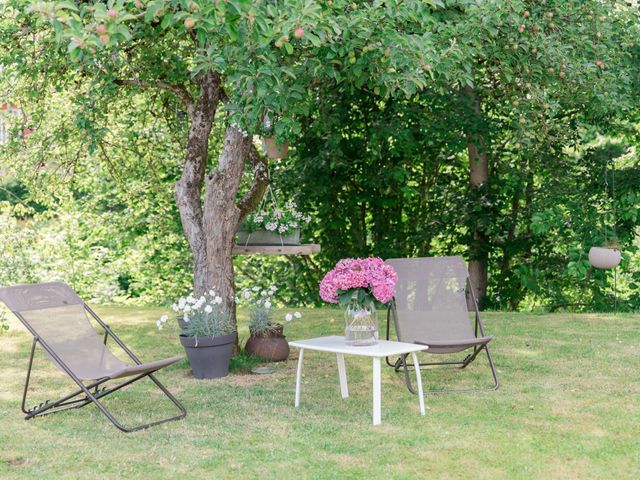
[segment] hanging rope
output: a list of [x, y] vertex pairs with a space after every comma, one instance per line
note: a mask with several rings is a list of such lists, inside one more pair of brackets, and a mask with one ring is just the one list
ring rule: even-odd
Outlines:
[[[617, 241], [616, 226], [617, 221], [616, 212], [616, 203], [615, 180], [615, 160], [612, 159], [612, 202], [613, 224], [613, 233], [612, 237], [613, 241]], [[617, 265], [614, 269], [614, 315], [617, 315]]]
[[[608, 210], [612, 215], [612, 228], [611, 243], [615, 242], [617, 240], [616, 227], [617, 222], [616, 213], [616, 203], [615, 180], [615, 160], [611, 159], [612, 164], [611, 169], [612, 180], [611, 184], [610, 209]], [[614, 315], [617, 315], [617, 265], [614, 269], [613, 287], [614, 301]], [[608, 182], [609, 158], [605, 162], [605, 193], [609, 196]], [[607, 220], [605, 216], [604, 228], [605, 238], [605, 245], [610, 247], [614, 246], [613, 245], [608, 242], [607, 231]]]
[[[609, 197], [608, 178], [608, 170], [609, 158], [605, 159], [604, 172], [604, 178], [605, 196]], [[604, 245], [608, 245], [607, 226], [607, 217], [610, 212], [608, 208], [605, 212], [604, 223]]]
[[[270, 171], [266, 171], [269, 178], [269, 183], [266, 190], [264, 195], [258, 207], [259, 212], [263, 211], [263, 208], [269, 197], [270, 197], [273, 206], [274, 212], [278, 207], [277, 202], [275, 196], [271, 187], [270, 176]], [[281, 246], [284, 246], [284, 240], [281, 233], [277, 232], [279, 236]], [[249, 233], [245, 242], [245, 248], [249, 243], [252, 233]]]
[[616, 227], [617, 222], [616, 209], [616, 202], [615, 179], [615, 160], [612, 159], [612, 202], [613, 224], [613, 241], [617, 240]]

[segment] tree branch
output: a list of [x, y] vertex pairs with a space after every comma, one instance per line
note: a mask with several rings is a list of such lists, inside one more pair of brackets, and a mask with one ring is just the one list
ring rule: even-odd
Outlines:
[[173, 92], [177, 97], [181, 99], [186, 108], [189, 115], [193, 114], [194, 108], [194, 103], [193, 99], [188, 91], [184, 86], [171, 84], [162, 81], [150, 82], [143, 81], [136, 79], [116, 79], [113, 83], [123, 86], [137, 86], [141, 88], [157, 88]]
[[238, 203], [238, 207], [240, 210], [240, 222], [242, 222], [247, 215], [258, 206], [264, 194], [269, 183], [268, 164], [267, 158], [261, 155], [252, 143], [249, 153], [249, 159], [251, 160], [253, 171], [253, 182], [251, 188]]

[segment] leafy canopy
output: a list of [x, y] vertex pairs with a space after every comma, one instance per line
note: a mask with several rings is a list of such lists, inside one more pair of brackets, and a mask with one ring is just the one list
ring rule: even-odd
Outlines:
[[[287, 137], [300, 133], [299, 117], [309, 114], [310, 107], [317, 99], [316, 86], [324, 81], [351, 88], [367, 88], [383, 97], [398, 92], [410, 96], [426, 86], [432, 75], [425, 67], [436, 60], [431, 34], [436, 20], [430, 7], [436, 8], [443, 2], [405, 1], [350, 2], [342, 0], [320, 2], [305, 0], [255, 1], [241, 0], [222, 1], [188, 0], [110, 0], [106, 2], [36, 1], [26, 2], [10, 0], [6, 9], [17, 21], [14, 35], [21, 36], [26, 29], [39, 32], [38, 39], [22, 41], [42, 45], [47, 38], [60, 48], [52, 54], [43, 53], [40, 60], [62, 66], [89, 79], [96, 95], [117, 94], [114, 85], [152, 86], [169, 89], [188, 102], [195, 92], [198, 76], [206, 72], [216, 72], [222, 77], [230, 121], [250, 133], [261, 133], [267, 113], [278, 137]], [[457, 71], [451, 78], [457, 83]]]

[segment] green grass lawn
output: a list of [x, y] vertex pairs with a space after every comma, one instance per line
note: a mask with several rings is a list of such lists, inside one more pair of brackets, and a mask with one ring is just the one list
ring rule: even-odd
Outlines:
[[[487, 331], [496, 336], [492, 346], [502, 385], [497, 392], [427, 396], [427, 416], [420, 417], [416, 397], [407, 392], [401, 375], [383, 368], [382, 426], [371, 426], [371, 360], [346, 357], [351, 398], [341, 399], [334, 355], [306, 351], [301, 408], [293, 409], [297, 351], [271, 375], [254, 376], [238, 368], [227, 378], [213, 381], [194, 381], [186, 360], [165, 369], [158, 376], [185, 405], [189, 413], [186, 419], [132, 434], [121, 433], [93, 406], [25, 422], [19, 408], [31, 337], [15, 320], [9, 333], [0, 337], [0, 478], [234, 478], [253, 479], [301, 478], [324, 479], [369, 478], [533, 478], [602, 479], [640, 478], [640, 315], [540, 315], [489, 313], [484, 316]], [[144, 361], [182, 352], [174, 333], [155, 329], [161, 309], [102, 307], [96, 310]], [[145, 382], [111, 396], [104, 403], [129, 424], [171, 412], [168, 403]], [[304, 311], [303, 319], [287, 327], [288, 340], [341, 333], [341, 311], [324, 309]], [[490, 384], [490, 376], [484, 358], [466, 371], [446, 370], [423, 372], [424, 386], [432, 388]], [[58, 397], [72, 386], [40, 352], [36, 361], [31, 404]], [[248, 335], [242, 318], [241, 338]]]

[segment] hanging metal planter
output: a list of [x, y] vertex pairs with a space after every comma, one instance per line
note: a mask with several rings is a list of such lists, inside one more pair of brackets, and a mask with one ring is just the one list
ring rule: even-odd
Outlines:
[[[612, 235], [607, 242], [607, 234], [606, 219], [604, 228], [605, 246], [593, 246], [589, 251], [588, 257], [591, 265], [596, 268], [603, 269], [612, 269], [618, 266], [621, 260], [621, 252], [618, 246], [615, 233], [616, 222], [615, 199], [615, 168], [612, 168], [611, 209], [613, 216], [613, 224]], [[608, 194], [608, 172], [609, 162], [605, 162], [604, 183], [606, 193]]]
[[[265, 228], [251, 229], [242, 226], [238, 229], [236, 244], [243, 246], [295, 246], [300, 245], [300, 227], [292, 228], [288, 228], [284, 231], [277, 229], [277, 219], [270, 231]], [[258, 208], [259, 212], [263, 211], [265, 203], [271, 201], [274, 212], [279, 210], [277, 201], [270, 184], [268, 185], [263, 198]], [[266, 227], [269, 228], [268, 222]], [[282, 216], [282, 209], [280, 211]]]
[[615, 248], [595, 247], [591, 247], [588, 257], [591, 265], [596, 268], [605, 269], [612, 269], [619, 265], [621, 258], [621, 254], [620, 250]]
[[287, 157], [289, 145], [288, 141], [285, 141], [280, 144], [277, 143], [275, 137], [264, 137], [263, 142], [263, 146], [265, 150], [268, 157], [276, 159], [282, 159]]

